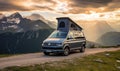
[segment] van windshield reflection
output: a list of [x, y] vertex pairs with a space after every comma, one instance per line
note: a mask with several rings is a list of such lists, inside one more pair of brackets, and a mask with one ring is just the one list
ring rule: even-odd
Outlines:
[[55, 31], [48, 37], [51, 38], [66, 38], [67, 36], [67, 32], [59, 31]]

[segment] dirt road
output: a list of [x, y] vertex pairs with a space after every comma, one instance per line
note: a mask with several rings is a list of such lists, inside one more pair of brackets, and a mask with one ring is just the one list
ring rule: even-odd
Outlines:
[[24, 66], [36, 64], [41, 64], [42, 63], [56, 61], [60, 61], [65, 59], [69, 59], [77, 57], [81, 57], [92, 54], [99, 53], [99, 52], [112, 51], [120, 50], [120, 48], [97, 48], [91, 49], [87, 48], [85, 52], [86, 53], [73, 53], [68, 56], [46, 56], [42, 53], [37, 53], [25, 54], [19, 55], [8, 57], [0, 58], [0, 69], [7, 67], [14, 66]]

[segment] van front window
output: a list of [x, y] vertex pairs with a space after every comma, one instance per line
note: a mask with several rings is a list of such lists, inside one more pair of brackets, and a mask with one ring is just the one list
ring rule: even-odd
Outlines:
[[67, 32], [59, 31], [55, 31], [48, 37], [51, 38], [66, 38], [67, 34]]

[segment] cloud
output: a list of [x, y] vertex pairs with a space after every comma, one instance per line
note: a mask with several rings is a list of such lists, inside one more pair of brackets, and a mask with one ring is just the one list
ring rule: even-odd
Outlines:
[[40, 6], [34, 5], [33, 8], [37, 10], [40, 10], [38, 9], [43, 10], [54, 10], [52, 8], [45, 6]]
[[90, 11], [98, 12], [102, 13], [100, 12], [105, 12], [114, 11], [120, 9], [120, 0], [67, 0], [68, 4], [71, 9], [72, 10], [68, 10], [70, 11], [66, 13], [70, 13], [77, 14], [82, 13], [90, 13]]
[[26, 8], [22, 5], [19, 4], [23, 3], [21, 2], [25, 0], [6, 0], [8, 1], [4, 0], [0, 0], [0, 11], [29, 11], [31, 9]]
[[[32, 0], [32, 2], [38, 3], [48, 3], [55, 4], [57, 3], [53, 0]], [[46, 5], [47, 5], [48, 4], [46, 4]]]
[[118, 13], [117, 12], [116, 17], [120, 18], [120, 13]]
[[72, 14], [76, 14], [87, 13], [87, 14], [91, 13], [91, 11], [97, 12], [98, 13], [107, 12], [111, 11], [120, 10], [120, 0], [58, 0], [60, 1], [56, 0], [6, 0], [8, 1], [4, 0], [0, 0], [0, 12], [9, 11], [31, 11], [35, 10], [44, 11], [52, 11], [61, 13], [70, 14], [70, 13]]
[[53, 10], [55, 6], [57, 3], [55, 1], [51, 0], [31, 0], [32, 4], [33, 3], [32, 7], [37, 10]]
[[[51, 0], [52, 1], [46, 0], [6, 0], [8, 1], [4, 0], [0, 0], [0, 11], [24, 11], [37, 10], [52, 10], [52, 8], [50, 8], [51, 6], [55, 4], [55, 2]], [[48, 3], [49, 3], [49, 4], [48, 5]]]
[[[95, 8], [105, 6], [111, 2], [113, 1], [111, 0], [71, 0], [71, 2], [70, 6], [73, 7], [77, 7], [75, 6], [85, 8], [90, 7]], [[68, 0], [68, 1], [69, 1], [70, 0]]]
[[1, 12], [0, 15], [3, 15]]

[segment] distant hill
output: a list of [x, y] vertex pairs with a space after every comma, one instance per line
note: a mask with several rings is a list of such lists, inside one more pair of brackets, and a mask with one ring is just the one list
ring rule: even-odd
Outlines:
[[86, 43], [86, 47], [88, 48], [92, 48], [98, 47], [102, 46], [98, 43], [90, 41], [87, 40]]
[[120, 45], [120, 32], [108, 32], [104, 34], [99, 38], [97, 40], [98, 43], [105, 46], [115, 46]]
[[87, 40], [91, 41], [96, 42], [96, 40], [104, 34], [108, 32], [116, 31], [105, 21], [88, 21], [86, 22], [81, 22], [80, 25], [81, 26], [83, 27], [83, 30], [87, 39]]
[[57, 25], [56, 22], [52, 21], [50, 21], [44, 18], [44, 17], [39, 14], [34, 13], [29, 16], [26, 16], [26, 18], [32, 20], [32, 21], [41, 20], [50, 26], [50, 27], [55, 29]]
[[111, 26], [118, 32], [120, 32], [120, 20], [115, 20], [117, 21], [108, 21], [108, 24], [109, 22]]

